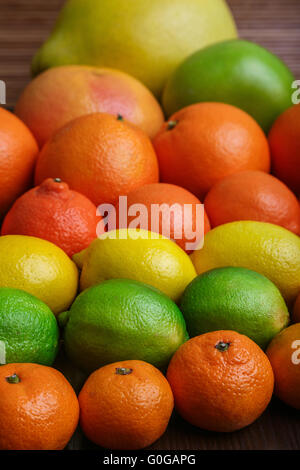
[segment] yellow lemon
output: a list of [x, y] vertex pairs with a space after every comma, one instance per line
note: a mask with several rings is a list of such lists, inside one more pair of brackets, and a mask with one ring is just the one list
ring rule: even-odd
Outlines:
[[0, 287], [7, 287], [21, 289], [35, 296], [47, 304], [54, 313], [57, 314], [68, 308], [76, 296], [78, 284], [78, 271], [75, 264], [71, 260], [59, 247], [45, 240], [28, 236], [14, 235], [0, 236]]
[[203, 248], [194, 252], [191, 257], [198, 274], [218, 267], [235, 266], [251, 269], [266, 276], [278, 287], [288, 304], [293, 302], [300, 290], [300, 238], [291, 232], [279, 226], [267, 223], [251, 221], [239, 221], [218, 226], [206, 234]]
[[105, 280], [123, 278], [139, 281], [156, 287], [175, 301], [179, 300], [184, 289], [196, 275], [195, 269], [189, 257], [178, 245], [161, 235], [143, 230], [133, 229], [121, 229], [108, 232], [98, 239], [94, 240], [87, 249], [73, 256], [74, 260], [82, 270], [80, 282], [81, 291]]

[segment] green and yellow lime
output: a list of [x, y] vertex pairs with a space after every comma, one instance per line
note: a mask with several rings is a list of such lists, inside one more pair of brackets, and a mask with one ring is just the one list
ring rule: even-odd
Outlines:
[[172, 356], [179, 346], [188, 339], [185, 322], [179, 309], [175, 303], [165, 295], [153, 287], [131, 280], [117, 279], [103, 282], [82, 292], [74, 302], [69, 312], [62, 313], [59, 317], [60, 324], [65, 326], [64, 336], [66, 353], [79, 368], [89, 372], [94, 370], [106, 364], [118, 361], [134, 359], [148, 362], [159, 368], [166, 368]]
[[56, 319], [54, 315], [47, 305], [37, 298], [26, 292], [18, 289], [4, 288], [0, 288], [0, 364], [15, 363], [36, 363], [49, 366], [53, 363], [58, 349], [59, 331]]
[[163, 94], [163, 105], [168, 116], [189, 105], [200, 102], [221, 102], [236, 106], [249, 113], [261, 126], [267, 132], [277, 117], [285, 110], [292, 105], [291, 97], [292, 85], [294, 78], [287, 66], [276, 56], [257, 44], [243, 40], [230, 40], [209, 46], [196, 52], [185, 60], [170, 77]]
[[234, 330], [249, 337], [264, 349], [276, 334], [286, 327], [289, 321], [289, 313], [281, 293], [273, 283], [264, 276], [251, 270], [237, 267], [226, 267], [212, 270], [204, 273], [195, 278], [186, 289], [182, 297], [180, 307], [186, 321], [188, 331], [191, 336], [197, 336], [211, 331], [224, 330]]

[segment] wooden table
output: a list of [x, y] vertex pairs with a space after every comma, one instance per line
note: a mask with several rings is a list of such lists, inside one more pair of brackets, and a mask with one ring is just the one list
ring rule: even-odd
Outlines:
[[[30, 79], [30, 64], [32, 56], [49, 33], [59, 10], [65, 0], [0, 0], [0, 79], [7, 83], [7, 105], [13, 107], [23, 87]], [[274, 399], [270, 407], [258, 421], [246, 429], [230, 434], [221, 434], [206, 432], [189, 425], [176, 415], [172, 418], [169, 428], [163, 437], [150, 448], [155, 449], [182, 450], [193, 449], [205, 450], [262, 449], [300, 449], [300, 412], [292, 409]], [[300, 0], [229, 0], [236, 19], [241, 37], [257, 42], [279, 55], [292, 69], [297, 79], [300, 79]], [[61, 353], [57, 365], [72, 382], [76, 389], [80, 389], [84, 377], [69, 364]], [[96, 447], [86, 440], [79, 429], [69, 444], [68, 449], [92, 449]]]

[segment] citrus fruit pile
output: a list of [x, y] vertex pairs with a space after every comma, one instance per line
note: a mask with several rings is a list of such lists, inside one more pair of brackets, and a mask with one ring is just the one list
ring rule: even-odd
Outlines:
[[[0, 107], [0, 450], [57, 450], [66, 448], [78, 424], [87, 437], [99, 446], [112, 449], [143, 449], [158, 440], [167, 428], [174, 407], [185, 420], [207, 431], [232, 432], [251, 424], [265, 411], [274, 393], [286, 404], [300, 410], [300, 104], [292, 104], [292, 74], [282, 61], [258, 45], [236, 38], [235, 25], [224, 1], [192, 2], [187, 12], [184, 0], [141, 2], [135, 10], [119, 1], [69, 0], [52, 35], [37, 54], [33, 63], [34, 80], [24, 89], [14, 114]], [[61, 354], [83, 373], [86, 381], [77, 395], [68, 381], [59, 371]], [[90, 22], [87, 48], [78, 44], [78, 30], [84, 32]], [[160, 9], [155, 40], [147, 35]], [[185, 28], [176, 26], [183, 15]]]

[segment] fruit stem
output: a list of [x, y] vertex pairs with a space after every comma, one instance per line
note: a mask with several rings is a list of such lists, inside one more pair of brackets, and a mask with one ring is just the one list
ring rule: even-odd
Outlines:
[[133, 371], [133, 369], [129, 368], [116, 368], [116, 374], [121, 375], [128, 375], [132, 373]]
[[54, 178], [53, 181], [57, 183], [61, 183], [63, 181], [59, 178]]
[[123, 116], [119, 114], [117, 116], [117, 120], [122, 121], [124, 120]]
[[175, 128], [178, 123], [178, 121], [176, 120], [172, 120], [167, 123], [168, 125], [168, 130], [171, 130]]
[[6, 377], [6, 381], [10, 384], [18, 384], [20, 382], [20, 378], [15, 374], [12, 375], [8, 377]]
[[219, 342], [215, 345], [215, 348], [222, 352], [223, 352], [227, 351], [230, 345], [229, 341], [228, 343], [226, 343], [221, 341]]

